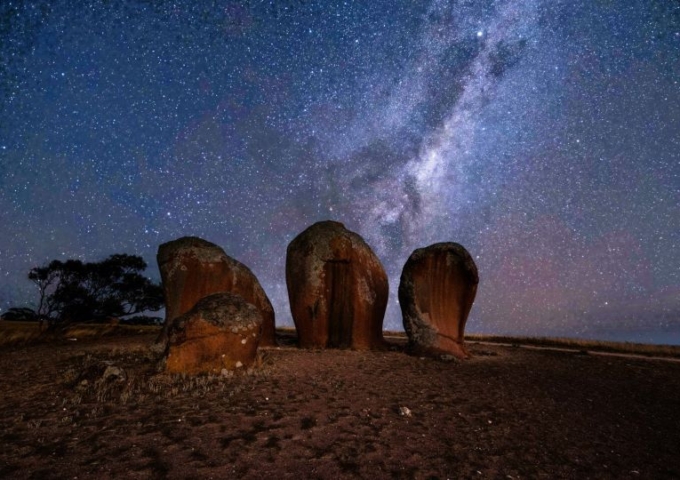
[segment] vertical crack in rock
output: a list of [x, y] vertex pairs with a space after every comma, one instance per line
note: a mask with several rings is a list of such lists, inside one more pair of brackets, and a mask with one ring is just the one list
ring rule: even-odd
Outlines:
[[351, 280], [351, 261], [343, 259], [341, 260], [327, 260], [325, 264], [326, 295], [329, 300], [329, 330], [328, 347], [335, 348], [350, 348], [352, 344], [353, 312], [352, 311], [352, 294], [350, 282]]
[[384, 347], [382, 327], [388, 294], [388, 283], [385, 271], [376, 255], [359, 235], [346, 229], [342, 223], [326, 221], [314, 224], [298, 235], [288, 246], [286, 264], [286, 278], [292, 315], [298, 333], [299, 345], [304, 348], [338, 348], [375, 349]]

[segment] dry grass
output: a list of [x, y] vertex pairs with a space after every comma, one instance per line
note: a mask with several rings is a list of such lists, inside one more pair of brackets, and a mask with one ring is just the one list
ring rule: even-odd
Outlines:
[[[133, 335], [154, 334], [160, 331], [160, 326], [143, 326], [96, 324], [74, 324], [60, 334], [48, 334], [35, 322], [14, 322], [0, 321], [0, 346], [21, 345], [58, 339], [87, 339], [121, 335]], [[569, 338], [547, 337], [521, 337], [478, 334], [466, 335], [466, 340], [470, 342], [490, 342], [517, 345], [524, 345], [573, 349], [580, 351], [592, 351], [631, 354], [658, 357], [680, 358], [680, 346], [643, 344], [627, 342], [615, 342]], [[405, 332], [385, 331], [384, 335], [389, 341], [405, 342], [407, 338]], [[278, 327], [277, 331], [286, 338], [295, 335], [295, 329], [291, 327]]]
[[[589, 351], [640, 355], [652, 357], [659, 357], [680, 358], [680, 346], [645, 344], [626, 342], [619, 342], [553, 337], [521, 337], [478, 334], [465, 335], [466, 342], [489, 342], [501, 344], [524, 345], [540, 347], [569, 349], [577, 351]], [[389, 341], [406, 342], [408, 338], [404, 332], [385, 331], [384, 335]]]
[[71, 338], [93, 338], [107, 336], [133, 334], [147, 334], [160, 332], [160, 327], [156, 326], [123, 325], [95, 324], [76, 324], [71, 326], [64, 332], [64, 336]]
[[212, 393], [216, 393], [222, 396], [232, 396], [240, 392], [240, 378], [245, 377], [267, 378], [272, 363], [268, 351], [259, 351], [254, 366], [239, 372], [230, 372], [226, 374], [205, 374], [201, 375], [167, 374], [162, 371], [162, 354], [142, 345], [137, 348], [128, 347], [107, 351], [84, 354], [71, 359], [68, 366], [61, 371], [61, 382], [71, 393], [70, 399], [64, 401], [76, 406], [82, 403], [99, 404], [113, 403], [122, 405], [129, 404], [138, 404], [149, 400], [154, 401], [178, 397], [203, 398]]
[[66, 338], [86, 339], [110, 336], [148, 334], [160, 332], [160, 327], [156, 326], [93, 324], [75, 324], [68, 327], [65, 331], [57, 333], [47, 332], [45, 327], [36, 322], [0, 321], [0, 346], [17, 346], [40, 342], [54, 341]]
[[568, 338], [546, 337], [523, 337], [501, 336], [475, 334], [473, 335], [466, 335], [466, 341], [473, 342], [477, 341], [510, 344], [515, 345], [526, 345], [542, 347], [550, 347], [572, 349], [580, 351], [592, 351], [631, 354], [646, 356], [680, 358], [680, 346], [643, 344], [627, 342], [614, 342]]
[[11, 345], [23, 345], [34, 342], [43, 336], [43, 332], [37, 322], [26, 322], [0, 321], [0, 346]]

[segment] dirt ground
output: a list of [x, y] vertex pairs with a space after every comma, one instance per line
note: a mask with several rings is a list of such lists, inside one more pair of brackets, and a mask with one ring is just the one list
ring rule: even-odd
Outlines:
[[566, 352], [536, 351], [493, 345], [470, 345], [475, 358], [464, 362], [423, 359], [404, 354], [398, 346], [387, 352], [305, 351], [294, 348], [287, 337], [282, 348], [263, 351], [261, 364], [250, 372], [230, 377], [205, 376], [199, 377], [168, 376], [157, 372], [156, 357], [149, 349], [154, 335], [81, 340], [0, 349], [0, 478], [285, 478], [417, 478], [570, 478], [680, 478], [680, 364], [653, 360], [614, 358]]

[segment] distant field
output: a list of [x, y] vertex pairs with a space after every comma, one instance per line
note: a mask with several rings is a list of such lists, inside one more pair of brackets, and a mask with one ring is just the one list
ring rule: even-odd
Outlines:
[[44, 325], [42, 328], [38, 322], [0, 321], [0, 346], [7, 345], [20, 345], [37, 342], [68, 338], [92, 338], [115, 335], [124, 335], [154, 333], [159, 331], [161, 327], [153, 326], [128, 325], [122, 324], [115, 325], [109, 324], [75, 324], [71, 326], [64, 332], [57, 335], [46, 333]]
[[[474, 334], [465, 336], [467, 342], [488, 342], [502, 344], [571, 349], [578, 351], [606, 352], [661, 357], [680, 358], [680, 346], [661, 345], [576, 339], [570, 338], [497, 336], [491, 335]], [[57, 338], [92, 338], [115, 335], [149, 334], [159, 332], [161, 327], [154, 326], [95, 324], [74, 324], [63, 333], [56, 337], [46, 335], [36, 322], [16, 322], [0, 321], [0, 345], [24, 344], [42, 341], [47, 341]], [[385, 331], [384, 336], [389, 341], [403, 344], [407, 339], [405, 332], [393, 331]], [[283, 343], [291, 343], [294, 339], [296, 330], [292, 327], [278, 327], [280, 339], [286, 339]]]
[[537, 337], [520, 337], [485, 335], [468, 335], [465, 339], [470, 342], [490, 342], [503, 344], [520, 345], [526, 345], [544, 347], [566, 348], [582, 351], [621, 353], [648, 356], [680, 358], [680, 346], [663, 345], [589, 340], [569, 338]]

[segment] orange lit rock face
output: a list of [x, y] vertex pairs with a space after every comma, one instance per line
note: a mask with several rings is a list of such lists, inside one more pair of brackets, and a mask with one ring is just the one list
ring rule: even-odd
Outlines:
[[403, 317], [403, 324], [413, 350], [421, 353], [450, 354], [460, 358], [468, 358], [470, 355], [464, 344], [464, 328], [476, 294], [478, 279], [478, 273], [475, 263], [465, 248], [456, 243], [438, 243], [422, 249], [415, 250], [408, 259], [402, 272], [398, 294]]
[[286, 264], [286, 279], [292, 314], [298, 334], [299, 343], [302, 348], [338, 348], [375, 349], [384, 347], [382, 328], [388, 293], [388, 282], [386, 274], [378, 258], [360, 236], [346, 229], [340, 222], [325, 221], [316, 223], [297, 236], [288, 246]]
[[188, 312], [176, 318], [170, 326], [165, 361], [165, 368], [168, 373], [185, 373], [189, 374], [206, 373], [220, 374], [223, 369], [232, 371], [252, 365], [255, 360], [262, 329], [262, 318], [258, 309], [239, 296], [231, 293], [218, 293], [203, 298]]
[[175, 318], [188, 311], [203, 297], [217, 292], [231, 292], [239, 295], [259, 309], [263, 319], [262, 346], [275, 345], [275, 319], [273, 307], [257, 279], [247, 266], [228, 256], [219, 246], [196, 237], [184, 237], [161, 245], [157, 256], [166, 302], [166, 326], [163, 334], [167, 335], [167, 329]]

